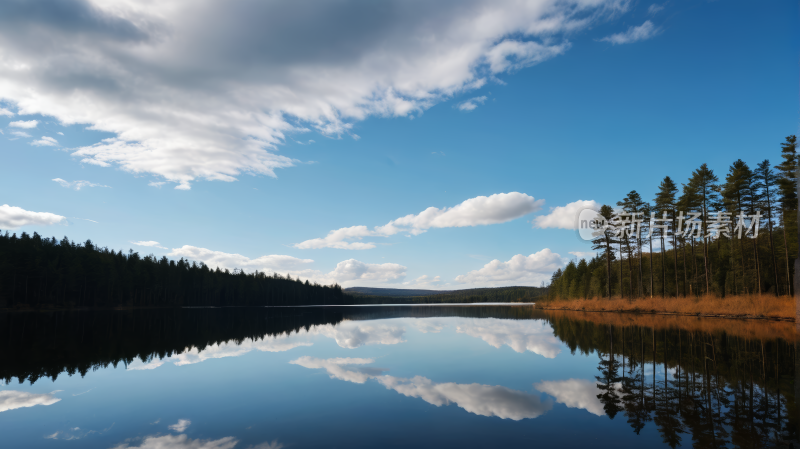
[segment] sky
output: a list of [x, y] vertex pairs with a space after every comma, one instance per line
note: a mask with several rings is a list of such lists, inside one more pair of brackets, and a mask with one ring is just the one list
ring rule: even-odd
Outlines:
[[798, 131], [800, 28], [797, 2], [692, 1], [642, 2], [615, 0], [309, 2], [44, 0], [36, 3], [11, 0], [0, 5], [0, 231], [39, 233], [126, 251], [203, 262], [212, 267], [277, 272], [326, 284], [399, 288], [459, 289], [492, 286], [539, 285], [571, 259], [593, 255], [590, 243], [579, 238], [573, 222], [580, 209], [615, 204], [633, 189], [651, 202], [664, 175], [682, 183], [704, 162], [722, 179], [733, 161], [740, 158], [752, 166], [765, 159], [780, 161], [780, 142]]

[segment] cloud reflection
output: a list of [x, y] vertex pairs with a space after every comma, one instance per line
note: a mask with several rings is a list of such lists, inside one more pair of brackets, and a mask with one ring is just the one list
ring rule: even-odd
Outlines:
[[231, 341], [207, 346], [201, 350], [195, 347], [189, 348], [182, 353], [162, 359], [154, 359], [149, 361], [135, 360], [127, 366], [127, 370], [146, 370], [158, 368], [169, 361], [177, 366], [195, 364], [211, 359], [239, 356], [253, 351], [270, 352], [283, 352], [299, 347], [313, 345], [312, 338], [319, 336], [334, 339], [339, 347], [353, 349], [366, 345], [378, 344], [383, 345], [392, 345], [404, 342], [405, 328], [397, 325], [377, 324], [366, 322], [343, 321], [335, 325], [330, 324], [315, 326], [289, 334], [286, 333], [274, 336], [266, 336], [261, 340], [246, 339], [239, 343]]
[[[155, 435], [142, 438], [129, 439], [110, 449], [233, 449], [239, 442], [236, 438], [231, 436], [225, 437], [215, 440], [209, 439], [205, 440], [188, 438], [184, 433], [179, 435], [171, 435], [159, 436]], [[255, 446], [248, 446], [248, 449], [282, 449], [284, 446], [276, 440], [269, 442], [265, 442]], [[141, 441], [138, 446], [130, 444], [136, 444]]]
[[54, 397], [52, 393], [40, 394], [11, 390], [0, 390], [0, 412], [27, 407], [31, 407], [37, 405], [51, 405], [61, 400], [60, 398]]
[[518, 420], [538, 417], [550, 410], [553, 404], [549, 401], [542, 401], [539, 396], [505, 387], [479, 384], [436, 383], [426, 377], [418, 376], [408, 379], [385, 375], [373, 374], [361, 367], [353, 366], [373, 363], [374, 359], [360, 358], [344, 358], [322, 359], [305, 356], [289, 362], [297, 365], [312, 369], [325, 369], [331, 378], [362, 384], [371, 378], [387, 388], [409, 397], [419, 398], [435, 406], [454, 404], [471, 413], [482, 416], [494, 416], [504, 419]]
[[544, 322], [539, 320], [504, 320], [492, 318], [466, 320], [457, 326], [457, 332], [479, 338], [498, 349], [505, 344], [518, 353], [530, 351], [548, 358], [555, 358], [561, 351], [561, 345], [558, 340], [553, 334], [552, 328]]
[[[578, 379], [570, 379], [558, 381], [544, 381], [534, 384], [534, 388], [555, 398], [557, 402], [565, 405], [570, 408], [578, 408], [583, 409], [597, 416], [604, 416], [605, 412], [602, 404], [597, 396], [603, 392], [597, 388], [597, 382], [592, 380]], [[621, 390], [621, 383], [617, 383], [614, 388]]]

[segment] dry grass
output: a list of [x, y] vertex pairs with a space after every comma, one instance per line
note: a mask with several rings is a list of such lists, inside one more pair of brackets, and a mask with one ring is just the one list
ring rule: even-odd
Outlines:
[[547, 310], [543, 312], [555, 318], [577, 319], [604, 325], [623, 326], [638, 326], [652, 328], [657, 330], [668, 329], [679, 329], [691, 332], [701, 332], [714, 333], [723, 331], [730, 335], [753, 340], [770, 340], [779, 338], [789, 342], [795, 342], [795, 323], [783, 321], [775, 321], [702, 318], [694, 316], [662, 315], [623, 313], [598, 313], [577, 311]]
[[723, 316], [750, 318], [794, 319], [796, 312], [795, 299], [790, 296], [775, 297], [767, 294], [760, 295], [740, 295], [721, 298], [714, 296], [680, 298], [668, 297], [660, 297], [633, 299], [625, 299], [617, 298], [557, 300], [540, 303], [542, 307], [572, 310], [633, 312], [648, 313], [673, 313], [682, 315]]

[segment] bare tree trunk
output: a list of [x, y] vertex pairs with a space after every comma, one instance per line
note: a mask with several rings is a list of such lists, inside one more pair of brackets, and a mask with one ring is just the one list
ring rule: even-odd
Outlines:
[[756, 278], [757, 290], [760, 297], [761, 294], [761, 285], [760, 270], [760, 266], [758, 252], [757, 238], [752, 238], [754, 254], [755, 264], [755, 274]]

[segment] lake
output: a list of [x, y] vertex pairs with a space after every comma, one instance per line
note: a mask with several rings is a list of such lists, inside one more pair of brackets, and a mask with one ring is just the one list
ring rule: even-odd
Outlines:
[[11, 448], [158, 448], [227, 449], [231, 448], [518, 447], [765, 447], [788, 438], [797, 439], [798, 418], [795, 397], [795, 324], [712, 319], [543, 311], [529, 306], [474, 305], [470, 306], [403, 306], [157, 309], [57, 312], [20, 312], [0, 314], [0, 446]]

